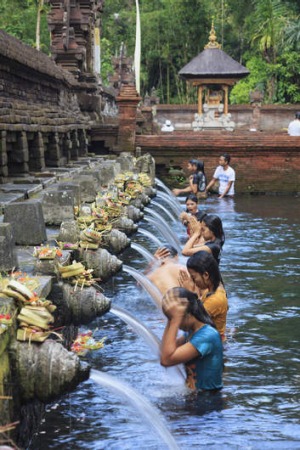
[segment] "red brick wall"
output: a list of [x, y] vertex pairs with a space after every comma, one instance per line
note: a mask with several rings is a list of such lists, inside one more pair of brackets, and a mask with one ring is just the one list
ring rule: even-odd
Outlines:
[[236, 171], [236, 193], [262, 193], [266, 192], [291, 193], [300, 192], [300, 137], [288, 137], [286, 133], [277, 134], [267, 133], [236, 133], [232, 134], [214, 133], [191, 133], [167, 133], [173, 136], [158, 135], [154, 136], [138, 136], [135, 143], [142, 148], [142, 153], [150, 152], [155, 159], [158, 175], [167, 175], [169, 168], [185, 168], [190, 159], [197, 158], [204, 161], [207, 178], [211, 178], [218, 163], [219, 155], [226, 151], [231, 155], [231, 165]]

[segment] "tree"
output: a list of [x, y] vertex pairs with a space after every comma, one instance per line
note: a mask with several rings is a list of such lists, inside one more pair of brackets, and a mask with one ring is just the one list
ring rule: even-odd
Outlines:
[[268, 101], [273, 101], [276, 97], [276, 82], [277, 82], [275, 70], [279, 50], [283, 45], [284, 30], [287, 23], [288, 11], [285, 4], [280, 0], [254, 0], [255, 10], [253, 17], [253, 24], [256, 30], [253, 35], [252, 40], [252, 44], [258, 44], [258, 47], [263, 57], [270, 67], [270, 78], [267, 84]]

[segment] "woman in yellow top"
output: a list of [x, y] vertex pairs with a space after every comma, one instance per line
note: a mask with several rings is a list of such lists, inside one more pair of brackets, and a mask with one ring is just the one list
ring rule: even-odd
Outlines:
[[228, 302], [226, 292], [221, 281], [221, 276], [217, 262], [211, 254], [203, 250], [196, 253], [188, 259], [187, 264], [188, 274], [181, 270], [179, 280], [180, 285], [200, 295], [201, 300], [207, 312], [209, 313], [219, 332], [223, 341], [225, 340], [226, 321], [228, 308]]

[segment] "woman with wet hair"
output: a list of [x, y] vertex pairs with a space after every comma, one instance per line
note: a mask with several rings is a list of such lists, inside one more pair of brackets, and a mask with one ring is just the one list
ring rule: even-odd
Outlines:
[[197, 293], [207, 312], [208, 312], [220, 334], [223, 341], [225, 340], [226, 322], [228, 307], [228, 301], [226, 292], [224, 288], [218, 264], [213, 256], [209, 253], [205, 251], [200, 251], [191, 256], [187, 261], [187, 267], [188, 273], [185, 271], [180, 271], [179, 280], [180, 285], [192, 291]]
[[206, 189], [207, 181], [205, 173], [204, 164], [205, 163], [201, 160], [197, 160], [197, 169], [198, 183], [198, 187], [197, 198], [199, 199], [203, 199], [207, 198], [207, 194]]
[[220, 262], [220, 257], [221, 251], [225, 241], [225, 234], [223, 228], [221, 219], [216, 215], [209, 214], [202, 217], [202, 222], [196, 225], [194, 229], [194, 232], [183, 248], [182, 253], [185, 256], [191, 256], [196, 253], [202, 250], [212, 254], [218, 263]]
[[206, 213], [200, 211], [198, 207], [198, 199], [196, 195], [194, 194], [189, 194], [186, 198], [185, 203], [186, 207], [186, 211], [180, 214], [180, 219], [183, 224], [187, 227], [187, 233], [189, 237], [193, 234], [195, 226], [197, 222], [201, 222]]
[[188, 186], [182, 189], [178, 188], [173, 189], [172, 191], [175, 196], [177, 196], [181, 194], [185, 194], [189, 193], [198, 194], [202, 190], [205, 195], [206, 183], [206, 178], [204, 173], [202, 173], [201, 169], [202, 167], [204, 171], [204, 163], [196, 159], [192, 159], [188, 161], [187, 169], [191, 174], [188, 179]]
[[[185, 364], [187, 376], [186, 383], [189, 388], [200, 391], [208, 391], [222, 389], [223, 355], [221, 338], [212, 320], [199, 300], [196, 294], [184, 288], [176, 287], [169, 290], [163, 298], [162, 305], [162, 309], [168, 320], [163, 336], [161, 348], [161, 364], [166, 367], [183, 363]], [[177, 339], [178, 330], [183, 330], [186, 335]]]

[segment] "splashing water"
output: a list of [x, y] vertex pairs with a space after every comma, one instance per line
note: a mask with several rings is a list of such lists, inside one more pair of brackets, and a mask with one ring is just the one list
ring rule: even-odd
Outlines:
[[160, 179], [156, 178], [155, 177], [155, 181], [158, 187], [159, 187], [167, 193], [173, 200], [176, 203], [181, 207], [180, 201], [178, 199], [166, 185]]
[[123, 265], [123, 271], [129, 274], [135, 278], [136, 280], [144, 289], [151, 297], [154, 301], [159, 310], [161, 310], [162, 300], [162, 295], [158, 288], [144, 275], [139, 272], [131, 267], [126, 265]]
[[178, 204], [178, 200], [177, 198], [175, 202], [175, 196], [171, 197], [167, 194], [163, 192], [159, 191], [157, 193], [157, 198], [160, 198], [164, 200], [167, 204], [169, 208], [172, 208], [177, 217], [180, 215], [183, 210], [183, 208], [181, 204]]
[[[123, 309], [117, 306], [113, 306], [110, 308], [110, 312], [118, 317], [130, 326], [137, 334], [139, 336], [144, 339], [149, 346], [158, 358], [160, 357], [160, 350], [161, 342], [159, 338], [144, 324], [132, 315]], [[181, 380], [185, 380], [186, 377], [183, 366], [180, 365], [172, 367], [166, 368], [166, 370], [171, 376], [174, 374], [179, 376]]]
[[158, 219], [155, 220], [148, 217], [144, 219], [154, 227], [158, 229], [167, 242], [173, 246], [177, 249], [178, 253], [181, 253], [181, 244], [177, 236], [174, 232], [168, 225], [164, 225], [163, 221], [158, 221]]
[[138, 336], [142, 337], [147, 343], [153, 351], [158, 358], [160, 354], [160, 341], [158, 337], [148, 328], [141, 322], [128, 312], [117, 306], [113, 306], [110, 308], [110, 312], [117, 316], [126, 323], [136, 332]]
[[111, 390], [113, 393], [117, 392], [128, 400], [137, 410], [140, 414], [144, 416], [149, 424], [167, 445], [170, 450], [179, 450], [179, 447], [173, 437], [164, 424], [159, 414], [153, 406], [140, 394], [128, 385], [109, 375], [103, 372], [92, 369], [90, 378], [96, 383]]
[[142, 235], [147, 237], [160, 247], [163, 245], [161, 241], [155, 236], [150, 232], [141, 228], [139, 228], [138, 231]]
[[131, 243], [131, 248], [135, 250], [143, 256], [149, 263], [153, 262], [157, 261], [156, 260], [152, 254], [144, 247], [136, 243], [132, 242]]
[[156, 208], [158, 208], [164, 212], [172, 221], [173, 222], [177, 222], [178, 220], [177, 213], [176, 215], [172, 215], [170, 211], [165, 207], [159, 203], [152, 200], [151, 205], [155, 207]]

